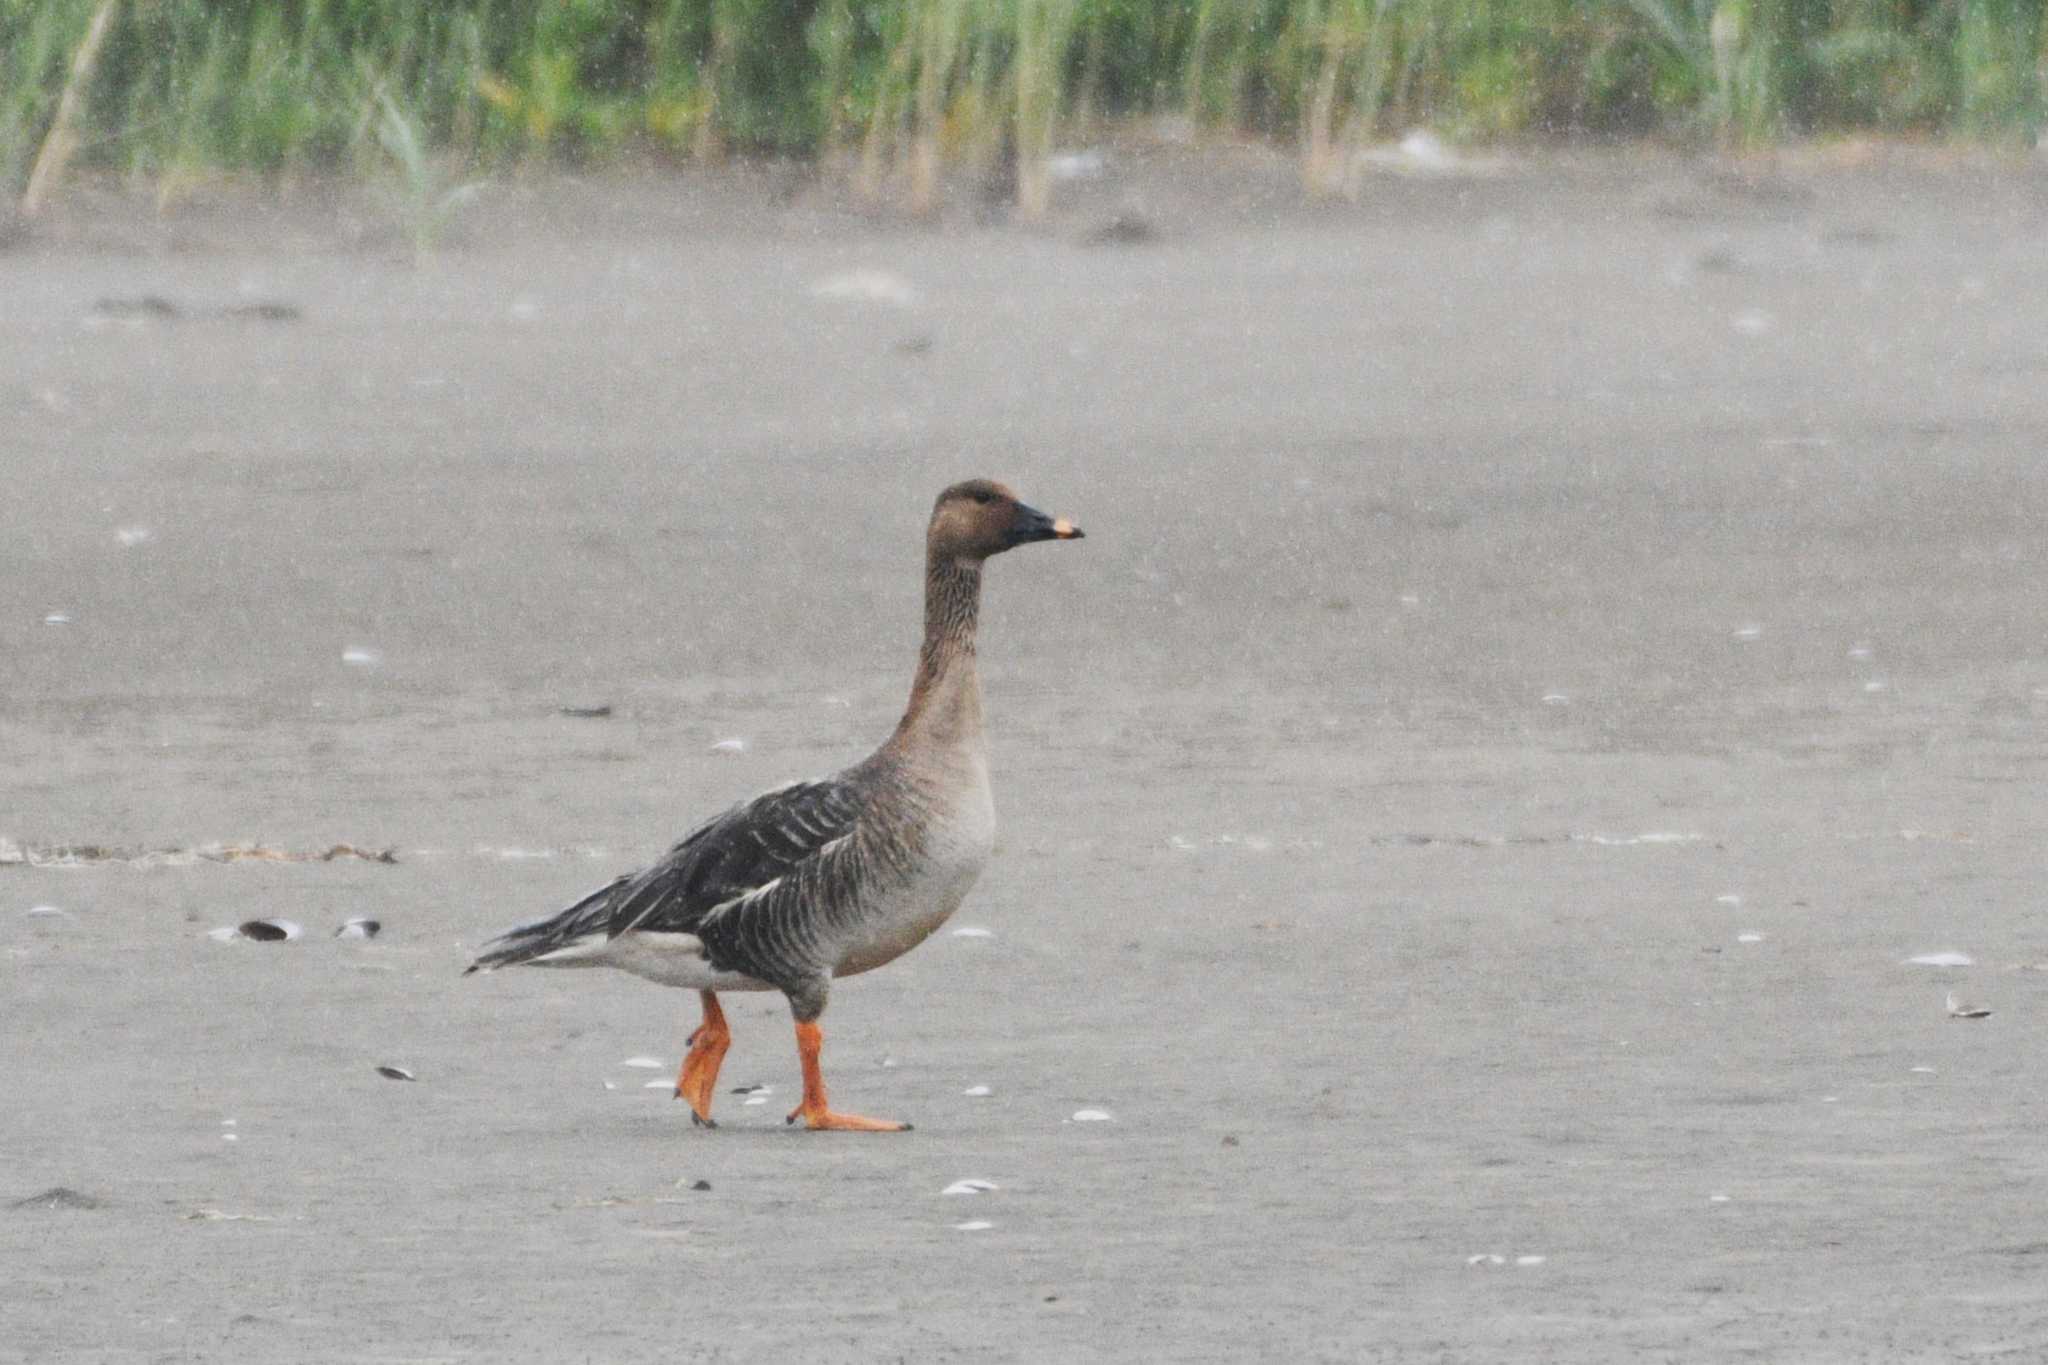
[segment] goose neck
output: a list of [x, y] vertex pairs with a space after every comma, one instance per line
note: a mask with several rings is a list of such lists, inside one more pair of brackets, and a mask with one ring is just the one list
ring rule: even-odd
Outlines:
[[898, 730], [898, 738], [940, 743], [979, 739], [982, 720], [981, 701], [976, 659], [976, 636], [981, 589], [981, 564], [972, 561], [932, 556], [927, 564], [924, 636], [909, 704]]

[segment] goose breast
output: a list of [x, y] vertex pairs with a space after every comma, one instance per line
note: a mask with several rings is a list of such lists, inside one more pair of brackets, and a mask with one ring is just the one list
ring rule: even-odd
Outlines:
[[878, 884], [837, 957], [833, 975], [846, 976], [874, 969], [905, 953], [936, 931], [958, 908], [987, 863], [993, 847], [995, 818], [985, 759], [976, 752], [926, 787], [927, 804], [898, 874]]

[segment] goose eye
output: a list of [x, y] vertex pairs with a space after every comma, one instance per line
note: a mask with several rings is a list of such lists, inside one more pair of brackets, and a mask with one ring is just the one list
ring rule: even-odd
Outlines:
[[986, 505], [994, 501], [994, 495], [986, 490], [976, 490], [971, 495], [974, 501], [979, 504]]

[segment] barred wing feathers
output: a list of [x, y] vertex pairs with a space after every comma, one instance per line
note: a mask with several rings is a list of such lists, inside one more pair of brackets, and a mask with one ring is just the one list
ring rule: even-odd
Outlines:
[[609, 935], [614, 938], [631, 931], [696, 933], [714, 910], [770, 886], [836, 841], [852, 833], [865, 803], [859, 790], [843, 777], [786, 785], [739, 804], [690, 834], [661, 860], [615, 888], [610, 896]]

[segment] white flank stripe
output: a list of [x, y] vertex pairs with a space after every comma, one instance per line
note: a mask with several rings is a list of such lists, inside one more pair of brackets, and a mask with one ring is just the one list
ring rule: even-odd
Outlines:
[[558, 948], [537, 956], [530, 960], [537, 963], [581, 960], [602, 955], [610, 942], [603, 933], [582, 936]]
[[778, 876], [760, 886], [715, 906], [705, 914], [704, 919], [707, 923], [724, 915], [741, 904], [752, 901], [767, 895], [780, 885], [783, 878]]

